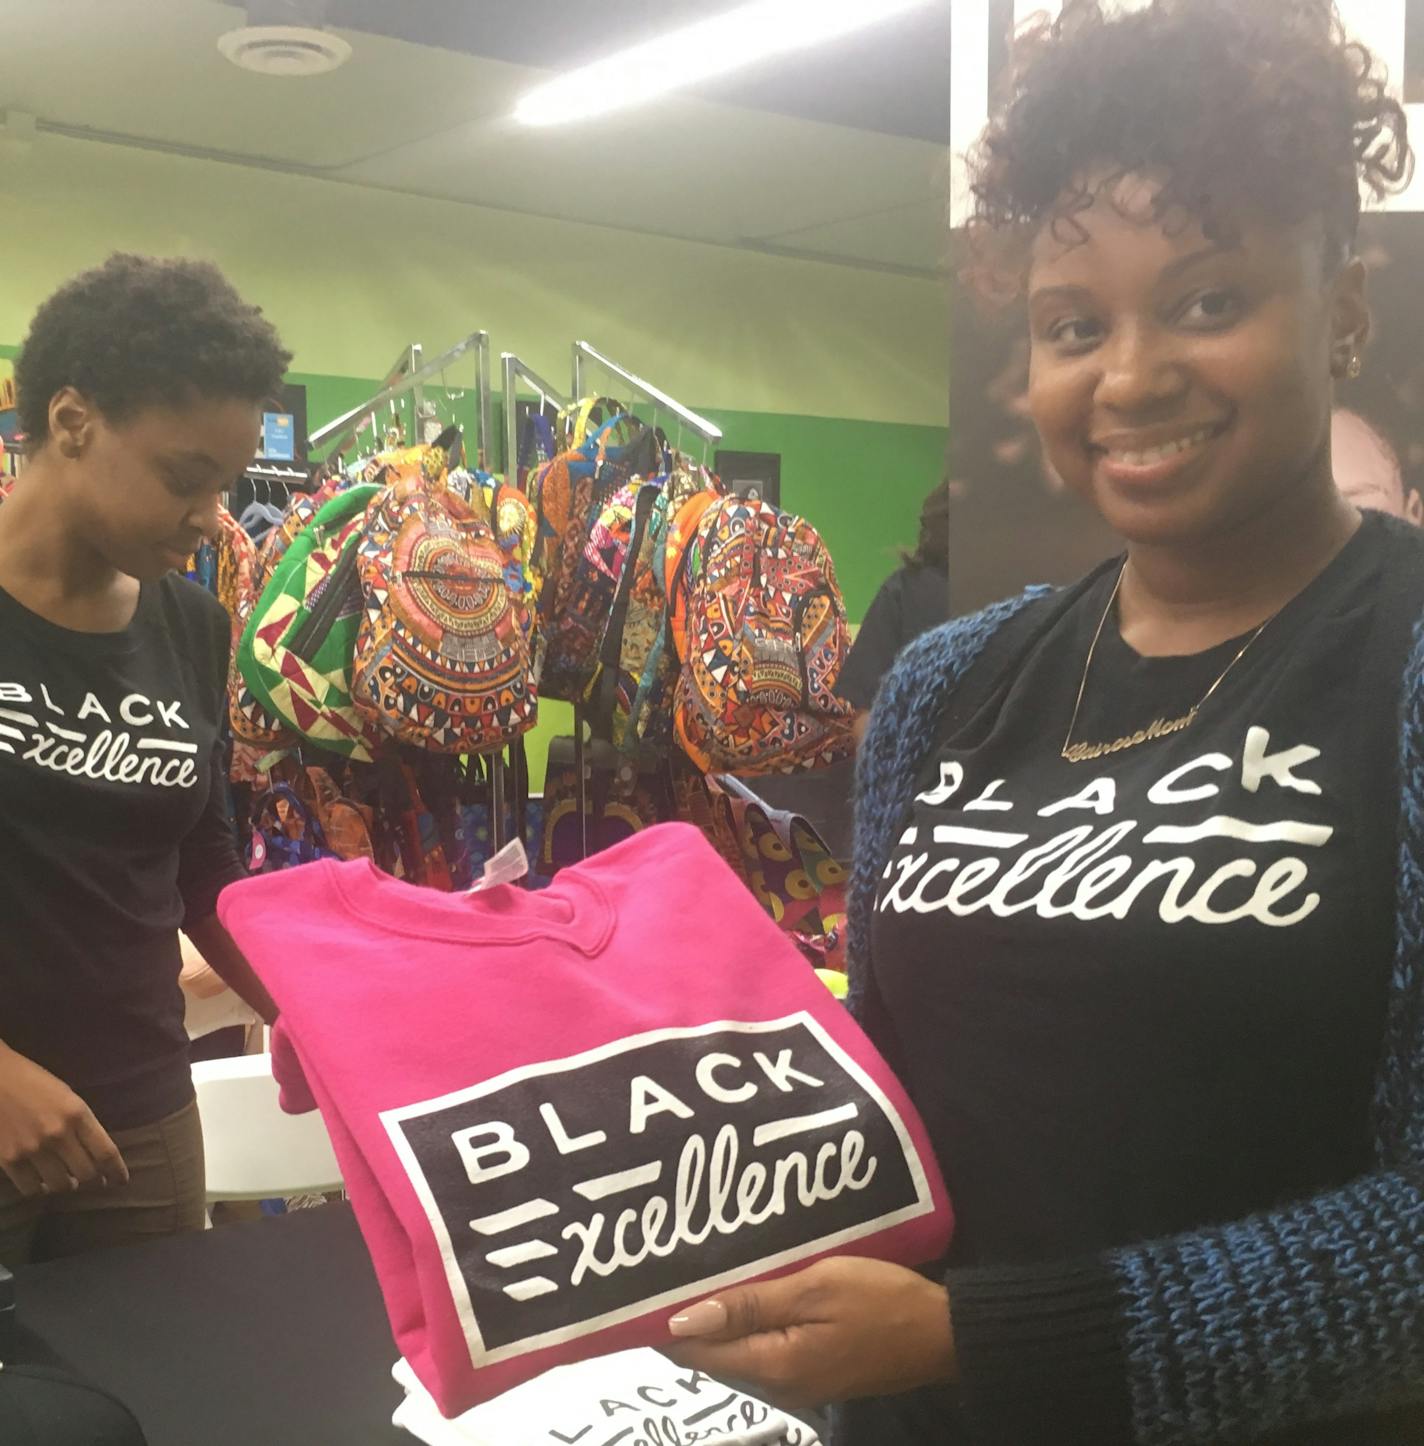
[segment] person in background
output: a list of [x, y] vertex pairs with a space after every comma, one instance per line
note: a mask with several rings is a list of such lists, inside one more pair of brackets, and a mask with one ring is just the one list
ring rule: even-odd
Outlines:
[[883, 583], [866, 614], [836, 686], [838, 694], [859, 709], [858, 734], [863, 735], [879, 685], [902, 649], [920, 635], [950, 618], [949, 539], [950, 484], [947, 478], [926, 497], [920, 514], [918, 542], [913, 552], [904, 552], [901, 566]]
[[1344, 408], [1336, 408], [1332, 416], [1331, 446], [1336, 481], [1342, 493], [1360, 509], [1384, 512], [1418, 526], [1424, 525], [1424, 500], [1417, 489], [1406, 487], [1400, 462], [1395, 449], [1381, 432], [1357, 412]]
[[215, 598], [176, 574], [203, 536], [217, 531], [219, 498], [247, 469], [257, 449], [264, 400], [276, 394], [290, 359], [273, 328], [210, 264], [120, 255], [67, 283], [37, 310], [17, 364], [18, 406], [28, 449], [26, 466], [0, 511], [0, 829], [7, 839], [0, 908], [0, 1263], [7, 1266], [204, 1227], [204, 1161], [184, 1024], [179, 929], [248, 1004], [270, 1022], [273, 1003], [214, 915], [220, 889], [243, 875], [227, 805], [222, 738], [231, 625]]
[[1330, 439], [1336, 384], [1360, 373], [1370, 328], [1364, 264], [1355, 252], [1362, 192], [1398, 191], [1411, 173], [1406, 115], [1368, 49], [1348, 41], [1330, 0], [1153, 0], [1137, 8], [1068, 0], [1057, 22], [1033, 26], [969, 169], [979, 265], [1016, 285], [1031, 336], [1030, 412], [1057, 473], [1123, 539], [1121, 553], [1066, 590], [1032, 592], [936, 630], [907, 648], [881, 688], [859, 764], [856, 855], [850, 915], [851, 1005], [918, 1105], [946, 1177], [957, 1221], [950, 1258], [926, 1274], [850, 1256], [709, 1297], [668, 1322], [679, 1361], [786, 1402], [842, 1401], [836, 1446], [1357, 1446], [1424, 1441], [1424, 648], [1424, 535], [1391, 517], [1359, 511], [1335, 486]]

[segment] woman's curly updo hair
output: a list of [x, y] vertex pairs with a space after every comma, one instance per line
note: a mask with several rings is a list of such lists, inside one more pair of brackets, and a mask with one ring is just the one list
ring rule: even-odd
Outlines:
[[1384, 69], [1364, 46], [1347, 39], [1333, 0], [1158, 0], [1130, 12], [1106, 11], [1100, 0], [1067, 0], [1056, 23], [1040, 21], [1019, 36], [1005, 92], [968, 165], [974, 205], [969, 226], [973, 272], [979, 281], [1020, 277], [1025, 245], [1046, 227], [1066, 243], [1083, 236], [1077, 216], [1091, 206], [1104, 179], [1146, 173], [1163, 180], [1155, 204], [1156, 218], [1194, 218], [1211, 239], [1229, 243], [1234, 221], [1248, 215], [1286, 226], [1321, 218], [1330, 262], [1340, 265], [1352, 252], [1361, 211], [1361, 184], [1378, 198], [1407, 184], [1413, 167], [1404, 108], [1387, 93]]

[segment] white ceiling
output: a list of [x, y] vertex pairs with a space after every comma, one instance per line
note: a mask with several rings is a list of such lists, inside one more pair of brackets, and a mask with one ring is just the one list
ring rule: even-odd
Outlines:
[[[516, 98], [548, 72], [471, 54], [355, 31], [342, 31], [355, 50], [351, 62], [333, 74], [304, 80], [277, 79], [241, 72], [217, 54], [217, 36], [245, 22], [243, 9], [212, 0], [0, 0], [6, 40], [0, 71], [0, 109], [34, 115], [41, 130], [175, 150], [392, 191], [404, 191], [567, 220], [882, 268], [930, 273], [942, 265], [944, 149], [932, 142], [680, 95], [578, 127], [526, 131], [507, 122]], [[782, 63], [807, 67], [826, 63], [827, 56], [810, 52]], [[842, 53], [840, 75], [855, 74], [854, 56]], [[587, 17], [594, 9], [571, 0], [570, 8]]]

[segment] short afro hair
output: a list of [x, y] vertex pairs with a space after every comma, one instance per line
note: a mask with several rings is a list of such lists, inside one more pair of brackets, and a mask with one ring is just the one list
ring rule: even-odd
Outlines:
[[73, 278], [44, 302], [35, 315], [15, 368], [20, 423], [32, 451], [48, 441], [50, 401], [66, 386], [72, 386], [92, 402], [107, 419], [120, 423], [148, 405], [181, 405], [195, 397], [263, 401], [277, 397], [291, 356], [259, 309], [245, 302], [216, 267], [201, 261], [115, 254], [99, 267]]
[[1046, 227], [1066, 241], [1082, 237], [1074, 218], [1095, 200], [1087, 179], [1151, 173], [1165, 179], [1155, 204], [1158, 219], [1184, 215], [1198, 221], [1211, 239], [1230, 242], [1233, 222], [1247, 215], [1287, 226], [1321, 218], [1331, 264], [1343, 264], [1354, 246], [1361, 208], [1361, 183], [1379, 198], [1408, 182], [1413, 164], [1404, 109], [1387, 91], [1384, 70], [1366, 48], [1348, 40], [1332, 0], [1158, 0], [1126, 13], [1105, 14], [1101, 0], [1067, 0], [1055, 24], [1039, 23], [1020, 36], [1002, 100], [968, 163], [974, 207], [969, 228], [975, 269], [1003, 283], [1005, 266], [1022, 261], [1024, 243]]

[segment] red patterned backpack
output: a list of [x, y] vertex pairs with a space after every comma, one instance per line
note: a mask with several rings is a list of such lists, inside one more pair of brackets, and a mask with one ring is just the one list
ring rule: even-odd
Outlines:
[[805, 520], [757, 502], [727, 497], [708, 509], [687, 560], [685, 624], [680, 646], [683, 662], [675, 699], [674, 722], [678, 741], [700, 770], [749, 776], [827, 766], [852, 753], [854, 709], [833, 691], [849, 650], [849, 635], [832, 559], [816, 529]]
[[532, 613], [527, 604], [524, 555], [529, 527], [527, 499], [513, 489], [501, 487], [489, 506], [469, 503], [440, 481], [414, 475], [390, 486], [372, 509], [358, 556], [367, 609], [356, 644], [352, 691], [356, 707], [374, 728], [397, 740], [440, 754], [480, 753], [500, 749], [532, 727], [537, 717], [537, 693], [533, 676]]

